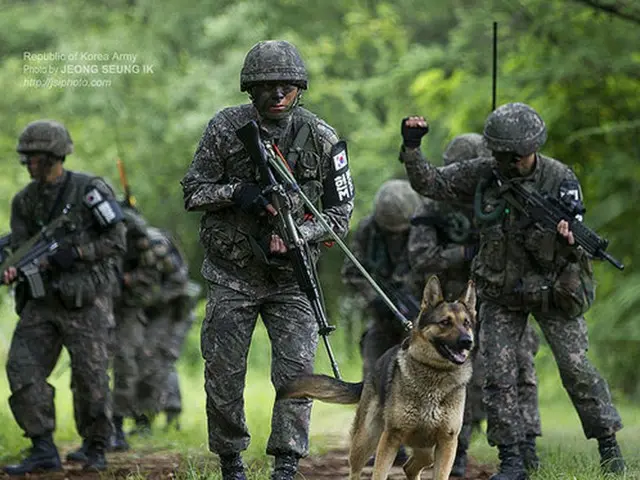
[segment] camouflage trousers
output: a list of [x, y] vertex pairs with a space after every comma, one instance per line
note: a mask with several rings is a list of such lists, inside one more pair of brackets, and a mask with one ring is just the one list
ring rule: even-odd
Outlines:
[[[178, 299], [160, 308], [147, 311], [153, 328], [157, 318], [161, 320], [158, 326], [166, 325], [166, 329], [156, 328], [148, 331], [147, 337], [151, 340], [154, 346], [151, 356], [145, 361], [148, 380], [145, 378], [145, 385], [155, 382], [155, 390], [149, 395], [150, 401], [154, 404], [147, 407], [155, 413], [167, 410], [182, 411], [181, 397], [176, 364], [186, 337], [195, 319], [195, 314], [189, 304]], [[183, 308], [188, 304], [188, 308]]]
[[[517, 351], [522, 343], [528, 318], [528, 312], [514, 311], [490, 302], [483, 302], [480, 308], [481, 333], [480, 346], [485, 365], [484, 401], [487, 409], [488, 427], [487, 438], [491, 445], [503, 445], [519, 442], [524, 439], [527, 420], [523, 415], [518, 386], [519, 365]], [[555, 358], [563, 384], [579, 416], [585, 436], [590, 439], [611, 435], [622, 428], [620, 416], [612, 403], [610, 391], [606, 382], [587, 358], [588, 340], [586, 323], [583, 317], [569, 318], [557, 310], [544, 313], [532, 312], [544, 335]]]
[[[209, 281], [207, 309], [201, 332], [201, 348], [205, 363], [205, 386], [207, 397], [208, 434], [210, 450], [218, 454], [229, 454], [245, 450], [249, 445], [250, 437], [245, 418], [243, 397], [247, 365], [247, 357], [254, 329], [259, 314], [267, 330], [271, 344], [271, 381], [276, 391], [298, 375], [312, 373], [318, 338], [316, 321], [307, 298], [295, 283], [279, 284], [258, 279], [250, 284], [243, 282], [242, 288], [233, 288], [234, 284]], [[309, 444], [308, 434], [312, 401], [305, 399], [275, 400], [272, 413], [271, 433], [267, 445], [267, 455], [293, 454], [299, 456], [307, 456]]]
[[165, 305], [144, 310], [148, 321], [144, 334], [145, 339], [139, 354], [139, 363], [140, 373], [137, 391], [137, 407], [139, 412], [144, 414], [151, 418], [162, 410], [167, 393], [167, 386], [168, 376], [172, 362], [168, 352], [172, 331], [173, 316], [171, 310]]
[[111, 404], [107, 369], [109, 361], [108, 348], [109, 330], [114, 326], [111, 297], [98, 297], [92, 305], [72, 310], [65, 308], [57, 298], [47, 297], [42, 299], [28, 301], [23, 308], [12, 339], [6, 368], [11, 391], [9, 402], [15, 419], [27, 437], [39, 436], [53, 432], [55, 428], [54, 388], [47, 381], [58, 360], [63, 346], [67, 348], [71, 361], [71, 379], [76, 427], [81, 437], [88, 442], [105, 445], [111, 433]]
[[114, 415], [120, 417], [135, 417], [141, 413], [137, 404], [138, 398], [138, 386], [140, 379], [140, 353], [145, 342], [145, 330], [147, 321], [143, 308], [120, 305], [115, 309], [116, 326], [113, 361], [114, 386], [113, 391]]
[[[518, 403], [521, 416], [520, 420], [525, 436], [534, 437], [541, 435], [541, 425], [538, 402], [537, 379], [534, 362], [534, 358], [539, 348], [539, 338], [534, 328], [527, 323], [522, 341], [515, 349], [518, 367], [517, 374], [517, 387]], [[484, 360], [480, 352], [480, 321], [478, 327], [476, 334], [476, 344], [472, 352], [473, 372], [472, 377], [467, 387], [467, 391], [462, 428], [458, 438], [458, 450], [467, 451], [470, 444], [473, 429], [487, 416], [483, 398], [483, 385], [485, 378], [485, 369]]]

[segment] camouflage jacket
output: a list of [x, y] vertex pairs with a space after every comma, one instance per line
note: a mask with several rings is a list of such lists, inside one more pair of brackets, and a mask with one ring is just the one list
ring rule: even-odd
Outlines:
[[416, 296], [420, 298], [426, 282], [431, 275], [438, 275], [441, 284], [446, 298], [454, 301], [462, 293], [470, 277], [471, 260], [465, 260], [464, 253], [464, 246], [478, 243], [478, 237], [473, 224], [473, 216], [470, 208], [454, 207], [446, 203], [427, 199], [424, 203], [417, 209], [412, 220], [407, 246], [409, 262], [411, 269], [411, 289]]
[[[389, 232], [383, 232], [374, 222], [373, 215], [369, 215], [360, 222], [351, 241], [350, 250], [356, 258], [374, 278], [390, 285], [399, 286], [404, 286], [409, 270], [409, 261], [407, 251], [407, 244], [408, 232], [393, 233]], [[368, 303], [374, 300], [378, 295], [356, 266], [347, 257], [342, 268], [342, 281], [356, 292]]]
[[120, 256], [125, 252], [125, 227], [121, 222], [105, 230], [100, 228], [93, 215], [83, 202], [88, 187], [94, 187], [106, 198], [113, 198], [114, 194], [110, 186], [100, 178], [77, 172], [67, 171], [54, 184], [41, 184], [33, 181], [13, 197], [11, 217], [12, 248], [16, 249], [31, 237], [39, 232], [43, 226], [61, 214], [66, 204], [71, 204], [70, 216], [73, 221], [66, 226], [68, 231], [62, 244], [76, 247], [80, 253], [80, 258], [75, 261], [70, 271], [61, 272], [50, 266], [49, 272], [49, 285], [53, 291], [57, 291], [69, 307], [79, 307], [89, 302], [99, 293], [113, 294], [118, 282], [117, 268]]
[[[576, 292], [592, 275], [591, 261], [581, 248], [571, 246], [554, 231], [549, 231], [527, 221], [520, 212], [508, 207], [495, 221], [478, 225], [480, 232], [480, 242], [479, 251], [472, 263], [472, 276], [475, 280], [479, 298], [502, 304], [514, 309], [532, 310], [549, 308], [551, 300], [546, 292], [566, 289]], [[491, 179], [481, 198], [481, 211], [487, 213], [495, 210], [501, 198], [492, 173], [497, 167], [495, 159], [491, 157], [460, 162], [444, 167], [435, 167], [426, 161], [419, 149], [400, 152], [412, 186], [417, 192], [436, 200], [473, 205], [480, 179]], [[538, 154], [533, 172], [529, 176], [516, 180], [528, 183], [541, 192], [560, 197], [571, 195], [581, 202], [582, 196], [579, 182], [571, 169], [557, 160]]]
[[189, 273], [188, 266], [184, 259], [184, 256], [177, 246], [175, 241], [165, 232], [157, 228], [149, 227], [149, 237], [151, 241], [151, 251], [154, 261], [154, 265], [160, 276], [159, 289], [156, 304], [165, 304], [170, 303], [179, 298], [185, 296], [189, 296], [188, 290], [189, 282]]
[[125, 215], [127, 230], [126, 234], [127, 242], [127, 250], [123, 260], [123, 272], [127, 279], [123, 286], [121, 300], [124, 305], [130, 307], [145, 307], [151, 304], [158, 298], [160, 287], [161, 275], [156, 265], [156, 261], [151, 246], [151, 241], [148, 231], [148, 227], [142, 216], [132, 210], [126, 210]]
[[[236, 207], [233, 201], [234, 190], [244, 182], [258, 183], [258, 171], [234, 132], [251, 120], [259, 121], [253, 105], [247, 104], [224, 109], [216, 114], [209, 123], [198, 146], [189, 169], [182, 181], [185, 205], [187, 211], [204, 211], [200, 226], [200, 239], [206, 253], [202, 272], [206, 279], [228, 281], [239, 278], [246, 282], [268, 275], [287, 282], [293, 279], [291, 266], [273, 267], [260, 261], [252, 245], [252, 239], [265, 239], [275, 230], [271, 219], [247, 214]], [[335, 180], [328, 177], [333, 166], [332, 149], [339, 139], [330, 126], [307, 110], [297, 106], [293, 111], [291, 120], [279, 138], [273, 140], [286, 157], [301, 188], [313, 202], [322, 204], [319, 209], [324, 218], [337, 234], [342, 237], [346, 235], [353, 207], [352, 199], [338, 205], [326, 206], [323, 197], [327, 183]], [[304, 218], [306, 212], [300, 196], [291, 191], [292, 211], [301, 233], [317, 256], [317, 243], [330, 238], [315, 218]], [[294, 141], [304, 125], [308, 125], [309, 133], [302, 147], [294, 146]], [[352, 182], [349, 173], [348, 182], [352, 192]], [[266, 131], [260, 134], [266, 139]]]

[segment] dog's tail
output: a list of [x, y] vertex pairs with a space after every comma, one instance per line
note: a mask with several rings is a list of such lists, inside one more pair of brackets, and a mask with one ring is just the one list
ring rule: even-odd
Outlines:
[[296, 378], [282, 388], [277, 393], [277, 399], [294, 398], [311, 398], [330, 403], [347, 404], [354, 404], [359, 402], [363, 388], [363, 382], [355, 383], [345, 382], [326, 375], [305, 375]]

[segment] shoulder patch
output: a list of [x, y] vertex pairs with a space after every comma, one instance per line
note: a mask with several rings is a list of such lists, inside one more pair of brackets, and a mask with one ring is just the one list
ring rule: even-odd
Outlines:
[[328, 173], [323, 188], [323, 205], [330, 207], [338, 205], [342, 205], [352, 200], [355, 195], [355, 189], [351, 173], [349, 169], [346, 142], [340, 141], [333, 145], [330, 153], [331, 163], [331, 172]]
[[582, 201], [582, 195], [580, 185], [577, 180], [566, 179], [561, 182], [559, 189], [559, 195], [561, 199], [566, 198], [564, 197], [568, 196], [572, 197], [574, 201]]

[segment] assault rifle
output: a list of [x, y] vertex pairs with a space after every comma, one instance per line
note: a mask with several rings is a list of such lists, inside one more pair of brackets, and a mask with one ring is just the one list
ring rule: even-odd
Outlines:
[[71, 205], [67, 204], [64, 209], [62, 214], [53, 220], [38, 233], [33, 236], [4, 260], [0, 266], [0, 275], [8, 269], [12, 267], [16, 268], [19, 274], [17, 278], [24, 277], [29, 286], [30, 292], [32, 298], [40, 298], [46, 295], [44, 283], [40, 269], [40, 262], [43, 258], [52, 254], [58, 250], [61, 231], [64, 232], [64, 225], [71, 220], [68, 215]]
[[608, 253], [606, 251], [609, 241], [601, 237], [575, 217], [584, 213], [584, 209], [576, 205], [576, 200], [569, 195], [559, 199], [547, 194], [542, 194], [534, 189], [525, 187], [522, 183], [506, 179], [501, 173], [494, 169], [494, 174], [498, 182], [499, 187], [503, 193], [503, 197], [507, 202], [520, 211], [533, 222], [540, 224], [544, 228], [555, 231], [559, 222], [563, 220], [568, 222], [570, 230], [573, 234], [576, 244], [582, 247], [590, 256], [607, 261], [620, 270], [624, 270], [624, 265]]
[[404, 318], [411, 319], [416, 319], [420, 312], [420, 302], [413, 295], [400, 285], [392, 283], [388, 283], [384, 280], [376, 276], [376, 281], [385, 292], [388, 297], [396, 306]]
[[340, 379], [340, 373], [327, 336], [335, 330], [335, 326], [329, 324], [324, 308], [322, 295], [308, 245], [300, 235], [296, 224], [291, 213], [291, 201], [283, 185], [278, 182], [269, 166], [268, 157], [274, 155], [268, 152], [260, 139], [258, 127], [255, 121], [251, 121], [235, 132], [253, 161], [258, 168], [261, 186], [265, 195], [269, 198], [277, 213], [279, 235], [286, 244], [288, 252], [299, 286], [309, 300], [328, 354], [332, 369], [335, 377]]

